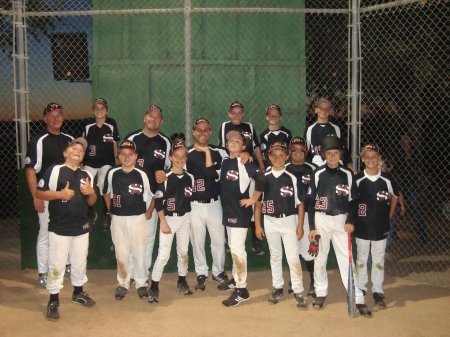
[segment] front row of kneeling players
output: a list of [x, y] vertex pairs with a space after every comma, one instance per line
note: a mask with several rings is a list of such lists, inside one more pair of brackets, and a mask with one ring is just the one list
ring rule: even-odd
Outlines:
[[[382, 285], [383, 279], [384, 251], [390, 218], [395, 210], [397, 192], [392, 177], [377, 170], [379, 155], [377, 146], [368, 145], [360, 152], [367, 169], [354, 177], [350, 170], [339, 164], [342, 145], [337, 137], [326, 137], [321, 148], [327, 164], [318, 168], [305, 162], [306, 148], [304, 140], [298, 136], [292, 140], [288, 150], [286, 143], [276, 142], [270, 146], [269, 155], [272, 165], [264, 174], [252, 163], [242, 163], [239, 156], [245, 147], [243, 136], [237, 131], [231, 131], [226, 136], [230, 157], [224, 160], [219, 178], [222, 183], [221, 201], [223, 205], [223, 223], [226, 227], [233, 261], [232, 279], [219, 285], [219, 289], [233, 291], [230, 297], [222, 302], [226, 306], [235, 306], [251, 297], [247, 289], [247, 257], [245, 249], [245, 240], [252, 215], [251, 205], [255, 204], [256, 235], [261, 239], [265, 235], [269, 244], [273, 291], [268, 301], [275, 304], [283, 296], [282, 257], [282, 241], [290, 270], [290, 290], [298, 307], [307, 308], [303, 293], [302, 271], [299, 255], [305, 260], [311, 280], [308, 296], [314, 296], [313, 306], [320, 309], [324, 306], [328, 284], [326, 265], [331, 240], [335, 251], [343, 283], [347, 285], [348, 270], [347, 233], [355, 231], [358, 248], [358, 265], [355, 291], [357, 307], [362, 316], [371, 317], [371, 312], [364, 303], [367, 279], [366, 267], [369, 250], [372, 246], [373, 267], [372, 276], [374, 300], [381, 307], [385, 306]], [[135, 144], [127, 139], [119, 146], [119, 155], [122, 165], [110, 170], [105, 181], [104, 191], [112, 220], [111, 230], [118, 264], [117, 278], [119, 285], [115, 292], [116, 299], [123, 299], [130, 288], [129, 256], [133, 256], [135, 268], [135, 281], [139, 297], [147, 297], [149, 302], [159, 302], [159, 281], [169, 257], [171, 245], [176, 232], [179, 280], [176, 287], [185, 295], [193, 294], [186, 280], [190, 226], [190, 200], [194, 178], [183, 169], [189, 153], [184, 143], [174, 143], [169, 157], [173, 166], [165, 172], [166, 181], [158, 185], [158, 190], [153, 198], [146, 172], [135, 167], [137, 153]], [[92, 205], [96, 199], [89, 173], [78, 168], [87, 145], [84, 139], [75, 139], [65, 151], [66, 164], [50, 168], [38, 185], [39, 197], [45, 200], [59, 201], [58, 205], [50, 203], [50, 215], [63, 211], [70, 216], [67, 200], [74, 197], [80, 199], [77, 208]], [[61, 237], [56, 229], [50, 243], [50, 264], [56, 279], [49, 279], [50, 300], [48, 304], [47, 318], [59, 319], [59, 292], [62, 287], [62, 278], [55, 276], [64, 274], [65, 260], [71, 248], [73, 301], [88, 307], [95, 303], [83, 289], [86, 277], [87, 244], [78, 245], [79, 254], [73, 249], [75, 242], [62, 242], [66, 250], [54, 249], [66, 234], [62, 227]], [[148, 277], [144, 258], [146, 231], [145, 220], [150, 217], [155, 206], [160, 220], [160, 245], [149, 288], [146, 282]], [[80, 235], [68, 237], [88, 242], [87, 229], [80, 225]], [[264, 214], [264, 231], [261, 225], [261, 214]], [[63, 173], [69, 167], [76, 173]], [[88, 222], [80, 218], [80, 224]], [[286, 164], [290, 154], [291, 162]], [[310, 254], [317, 257], [315, 262]]]

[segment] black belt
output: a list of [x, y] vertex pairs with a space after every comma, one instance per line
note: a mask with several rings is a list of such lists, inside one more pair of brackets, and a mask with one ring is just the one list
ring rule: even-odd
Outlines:
[[165, 216], [180, 217], [184, 216], [186, 213], [172, 213], [168, 214], [165, 214]]
[[218, 196], [215, 197], [210, 199], [200, 200], [194, 200], [194, 202], [205, 204], [208, 204], [218, 200]]
[[271, 217], [278, 218], [284, 218], [290, 216], [290, 215], [283, 213], [279, 213], [281, 214], [265, 214]]
[[334, 212], [336, 213], [332, 212], [321, 212], [319, 213], [323, 213], [329, 216], [334, 216], [344, 214], [347, 212]]

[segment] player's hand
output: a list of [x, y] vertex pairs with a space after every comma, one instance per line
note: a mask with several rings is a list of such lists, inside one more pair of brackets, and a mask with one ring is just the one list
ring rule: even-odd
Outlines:
[[85, 183], [80, 185], [80, 192], [84, 195], [91, 195], [95, 194], [95, 190], [94, 189], [91, 185], [90, 182], [90, 178], [85, 178], [84, 181]]
[[34, 199], [34, 207], [37, 212], [42, 213], [45, 211], [45, 205], [43, 200], [38, 199]]
[[248, 152], [242, 152], [239, 156], [242, 164], [245, 164], [250, 161], [251, 163], [252, 159], [252, 158]]
[[161, 223], [161, 232], [164, 234], [172, 234], [171, 230], [167, 223]]
[[299, 241], [303, 238], [304, 234], [304, 232], [303, 227], [299, 226], [298, 225], [296, 232], [297, 240]]
[[344, 231], [348, 233], [352, 233], [354, 230], [354, 225], [350, 224], [345, 224], [344, 227]]
[[194, 149], [197, 151], [206, 153], [206, 152], [210, 151], [209, 146], [210, 145], [201, 145], [194, 143]]
[[69, 183], [68, 181], [64, 189], [62, 190], [61, 191], [61, 199], [68, 200], [70, 200], [74, 195], [75, 194], [73, 190], [69, 189]]
[[319, 248], [319, 241], [321, 237], [320, 235], [315, 235], [314, 238], [314, 240], [310, 242], [310, 245], [308, 251], [309, 254], [314, 257], [317, 257], [318, 252]]
[[254, 200], [251, 198], [247, 199], [241, 199], [239, 202], [239, 203], [241, 207], [244, 207], [249, 208], [247, 207], [251, 206], [256, 203], [256, 200]]
[[259, 166], [259, 169], [262, 171], [260, 172], [265, 172], [265, 168], [264, 164], [263, 164]]
[[309, 235], [308, 233], [308, 238], [310, 242], [313, 242], [315, 238], [316, 230], [310, 230]]
[[165, 170], [157, 170], [155, 173], [155, 179], [157, 183], [162, 183], [166, 181], [167, 179], [167, 177], [164, 171]]
[[150, 220], [152, 217], [152, 209], [148, 209], [145, 213], [145, 216], [146, 220]]
[[259, 240], [263, 240], [263, 238], [265, 235], [263, 228], [260, 226], [256, 226], [255, 229], [255, 234], [256, 236]]
[[400, 207], [400, 212], [403, 217], [406, 213], [405, 207], [403, 206]]

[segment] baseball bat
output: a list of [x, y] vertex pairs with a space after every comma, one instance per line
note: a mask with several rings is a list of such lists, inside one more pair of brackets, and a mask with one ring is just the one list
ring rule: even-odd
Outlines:
[[349, 317], [356, 317], [355, 291], [354, 286], [353, 272], [352, 261], [352, 244], [351, 233], [348, 233], [348, 254], [349, 258], [348, 279], [348, 294], [347, 298], [348, 302], [348, 313]]

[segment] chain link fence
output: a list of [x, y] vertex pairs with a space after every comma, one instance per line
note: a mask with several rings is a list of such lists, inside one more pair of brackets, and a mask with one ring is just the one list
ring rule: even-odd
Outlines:
[[[196, 118], [203, 116], [209, 119], [213, 127], [212, 143], [217, 143], [219, 125], [227, 120], [226, 112], [231, 101], [240, 100], [246, 108], [244, 120], [252, 122], [259, 133], [266, 128], [265, 107], [273, 103], [280, 105], [283, 112], [282, 124], [301, 136], [306, 124], [314, 121], [313, 106], [318, 98], [325, 96], [332, 100], [335, 113], [332, 120], [343, 128], [345, 136], [349, 139], [350, 47], [351, 0], [258, 1], [148, 0], [37, 1], [26, 0], [26, 31], [27, 115], [30, 136], [44, 128], [40, 122], [43, 107], [52, 100], [64, 106], [66, 118], [64, 129], [75, 136], [81, 134], [82, 119], [91, 116], [90, 106], [94, 98], [103, 97], [108, 101], [111, 117], [116, 119], [122, 136], [142, 127], [142, 118], [148, 106], [158, 104], [164, 110], [164, 122], [161, 129], [167, 135], [180, 131], [190, 134], [191, 125]], [[382, 147], [387, 167], [401, 183], [406, 209], [404, 216], [399, 209], [386, 266], [387, 272], [397, 276], [407, 276], [418, 281], [449, 286], [449, 211], [448, 170], [445, 165], [444, 152], [448, 139], [449, 58], [447, 28], [449, 0], [360, 1], [361, 71], [360, 92], [361, 98], [359, 143], [376, 142]], [[8, 151], [1, 169], [6, 178], [0, 187], [2, 195], [2, 213], [1, 253], [13, 252], [20, 254], [17, 187], [18, 127], [15, 123], [18, 99], [14, 46], [12, 1], [0, 1], [1, 48], [0, 59], [0, 115], [3, 145]], [[412, 161], [414, 169], [404, 166]]]

